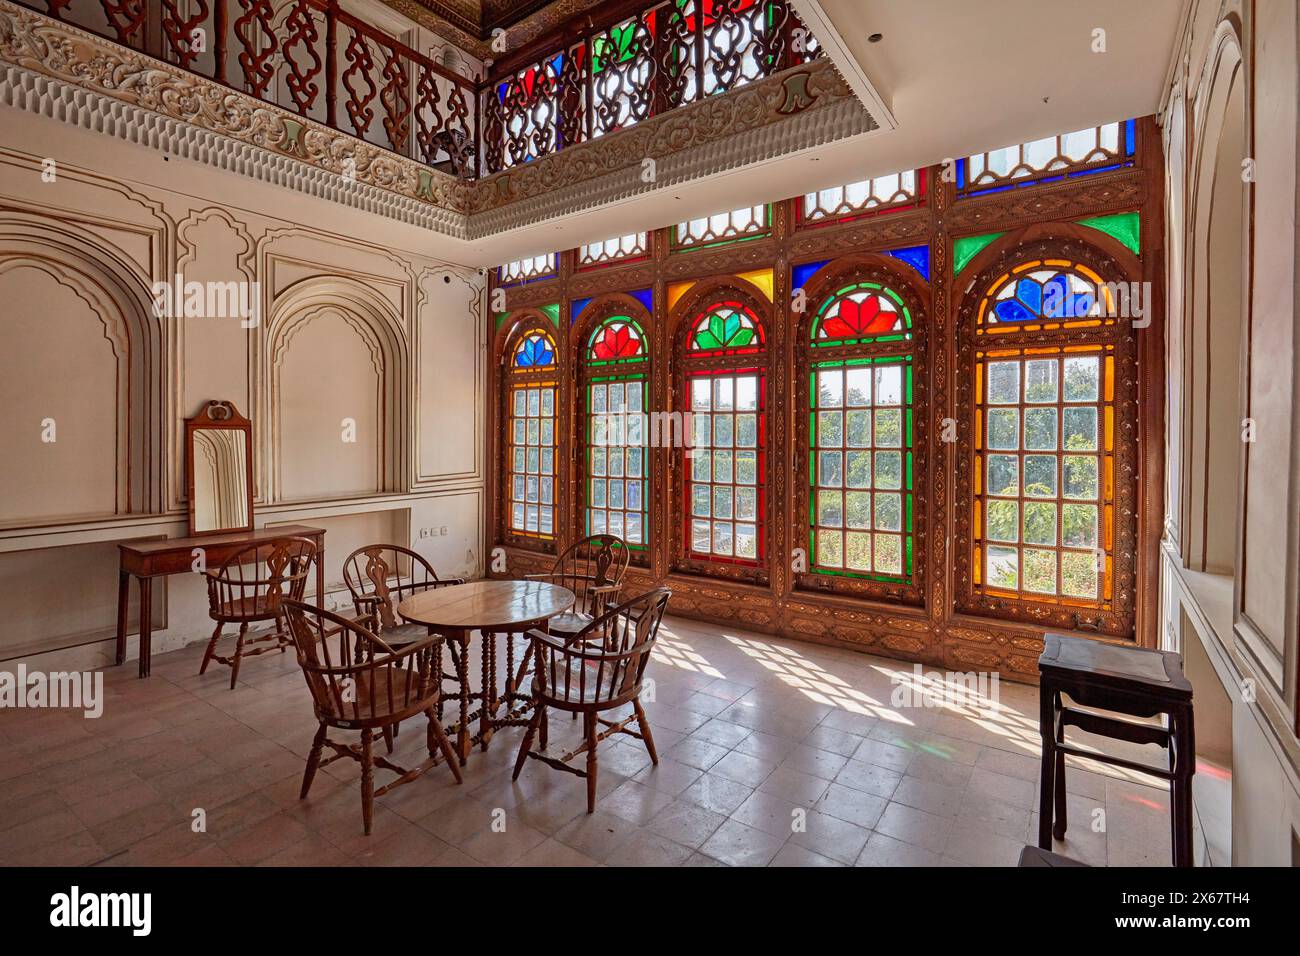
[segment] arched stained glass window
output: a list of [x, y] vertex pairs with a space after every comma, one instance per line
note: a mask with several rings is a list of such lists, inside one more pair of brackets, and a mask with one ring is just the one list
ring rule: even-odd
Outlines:
[[583, 408], [585, 444], [585, 469], [584, 534], [609, 533], [623, 538], [631, 549], [644, 549], [648, 540], [649, 528], [647, 391], [649, 367], [644, 329], [636, 319], [626, 314], [612, 314], [600, 322], [588, 336], [583, 359]]
[[974, 352], [973, 393], [972, 582], [976, 591], [987, 596], [1107, 609], [1113, 600], [1116, 473], [1116, 342], [1113, 330], [1118, 284], [1108, 285], [1089, 267], [1063, 259], [1033, 259], [995, 278], [977, 306], [975, 331], [981, 347]]
[[530, 539], [552, 539], [555, 531], [557, 353], [554, 340], [548, 331], [534, 328], [517, 333], [506, 353], [508, 361], [505, 379], [505, 416], [507, 423], [505, 446], [506, 485], [509, 494], [504, 519], [508, 534]]
[[843, 285], [824, 299], [812, 320], [807, 341], [808, 489], [809, 567], [814, 584], [817, 576], [908, 585], [912, 583], [914, 558], [914, 447], [912, 314], [901, 295], [880, 282], [862, 280]]
[[686, 324], [682, 382], [683, 404], [690, 413], [691, 446], [681, 451], [685, 514], [684, 550], [687, 562], [759, 565], [765, 554], [764, 538], [766, 450], [766, 360], [762, 325], [751, 307], [737, 298], [723, 296], [700, 308]]

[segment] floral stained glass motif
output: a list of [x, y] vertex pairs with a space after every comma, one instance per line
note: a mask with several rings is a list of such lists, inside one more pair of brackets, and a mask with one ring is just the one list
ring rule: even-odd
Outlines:
[[551, 367], [555, 362], [554, 343], [544, 333], [534, 333], [524, 337], [515, 350], [514, 367], [524, 369]]
[[1112, 286], [1104, 283], [1096, 273], [1082, 265], [1063, 260], [1040, 260], [1021, 265], [994, 282], [992, 291], [981, 304], [977, 320], [978, 331], [992, 333], [1013, 331], [1018, 328], [1038, 329], [1080, 324], [1092, 325], [1113, 324], [1116, 316], [1116, 297]]
[[[1055, 318], [1082, 318], [1090, 313], [1096, 301], [1094, 292], [1088, 289], [1079, 277], [1065, 273], [1057, 273], [1044, 282], [1032, 275], [1020, 278], [1004, 292], [1004, 297], [994, 304], [994, 312], [999, 322], [1016, 322], [1031, 321], [1040, 317]], [[1084, 285], [1081, 291], [1074, 291], [1074, 285]]]
[[759, 325], [744, 304], [733, 302], [724, 302], [716, 305], [704, 313], [696, 322], [689, 341], [691, 352], [728, 351], [753, 351], [762, 346], [762, 337]]
[[823, 305], [814, 324], [813, 346], [900, 339], [910, 336], [911, 320], [910, 312], [896, 293], [876, 283], [859, 283], [839, 291]]
[[601, 363], [619, 362], [644, 358], [644, 337], [636, 323], [626, 316], [615, 316], [605, 321], [593, 332], [589, 341], [588, 360]]

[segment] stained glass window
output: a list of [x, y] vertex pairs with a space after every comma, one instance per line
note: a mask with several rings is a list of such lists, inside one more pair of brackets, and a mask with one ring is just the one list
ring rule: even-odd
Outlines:
[[975, 367], [974, 546], [974, 583], [985, 592], [1051, 602], [1095, 606], [1108, 604], [1112, 597], [1115, 455], [1113, 346], [1100, 344], [989, 350], [977, 354]]
[[1068, 260], [1046, 259], [1023, 263], [994, 281], [992, 293], [982, 302], [976, 317], [977, 334], [1001, 334], [1018, 331], [1033, 331], [1113, 325], [1127, 294], [1127, 285], [1104, 282], [1094, 270]]
[[645, 335], [638, 321], [626, 315], [614, 315], [599, 323], [588, 338], [584, 364], [585, 427], [586, 441], [585, 534], [609, 533], [623, 538], [632, 549], [644, 549], [649, 535], [648, 365]]
[[799, 207], [802, 221], [808, 223], [853, 218], [859, 214], [890, 209], [902, 209], [915, 205], [924, 192], [924, 171], [907, 171], [806, 193]]
[[958, 162], [957, 179], [959, 195], [972, 195], [1131, 165], [1135, 153], [1136, 121], [1128, 120], [1056, 135], [971, 156]]
[[556, 270], [556, 253], [549, 253], [528, 258], [517, 260], [501, 265], [498, 270], [498, 281], [503, 285], [515, 283], [554, 274]]
[[845, 285], [827, 298], [812, 321], [808, 344], [815, 358], [808, 370], [808, 474], [809, 568], [816, 574], [910, 584], [913, 571], [914, 482], [912, 321], [910, 311], [899, 294], [878, 282], [860, 281]]
[[740, 301], [722, 299], [699, 311], [687, 331], [685, 386], [690, 418], [691, 447], [682, 450], [686, 516], [685, 545], [689, 559], [756, 564], [764, 557], [766, 385], [762, 354], [764, 345], [762, 327], [752, 310]]
[[610, 262], [633, 259], [646, 255], [648, 248], [647, 232], [638, 232], [582, 245], [578, 252], [578, 265], [581, 267], [598, 265]]
[[680, 223], [674, 227], [674, 247], [694, 248], [759, 237], [767, 234], [769, 230], [769, 207], [765, 205], [754, 205]]
[[529, 538], [550, 539], [554, 534], [556, 455], [556, 398], [557, 392], [555, 343], [548, 332], [534, 329], [522, 332], [509, 352], [506, 395], [507, 426], [506, 443], [506, 486], [509, 492], [505, 519], [509, 533]]

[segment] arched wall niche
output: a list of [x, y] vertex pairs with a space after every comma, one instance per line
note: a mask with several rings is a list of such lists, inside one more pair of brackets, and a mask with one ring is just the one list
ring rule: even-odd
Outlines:
[[409, 483], [409, 420], [410, 392], [408, 343], [400, 320], [387, 301], [356, 280], [334, 276], [306, 278], [285, 290], [273, 303], [265, 330], [266, 360], [262, 401], [267, 413], [254, 420], [269, 423], [256, 440], [262, 452], [261, 476], [268, 501], [313, 500], [403, 491]]
[[[0, 288], [11, 285], [4, 293], [7, 349], [0, 366], [6, 418], [0, 428], [4, 447], [14, 451], [0, 466], [6, 501], [0, 524], [15, 526], [71, 518], [85, 519], [161, 512], [163, 493], [163, 330], [151, 307], [146, 278], [119, 251], [88, 232], [18, 214], [0, 216]], [[46, 420], [52, 420], [54, 441], [50, 441]]]
[[[953, 569], [955, 605], [959, 612], [990, 613], [1039, 626], [1091, 631], [1131, 639], [1136, 638], [1138, 593], [1145, 593], [1147, 568], [1137, 557], [1139, 499], [1142, 487], [1142, 463], [1151, 459], [1146, 443], [1163, 441], [1160, 434], [1143, 434], [1138, 409], [1138, 344], [1133, 323], [1122, 317], [1109, 325], [1017, 331], [1002, 335], [977, 335], [976, 316], [982, 299], [1016, 267], [1035, 260], [1067, 261], [1087, 268], [1107, 283], [1141, 282], [1143, 273], [1140, 260], [1119, 242], [1094, 229], [1066, 223], [1032, 225], [1006, 234], [976, 256], [954, 283], [960, 294], [956, 312], [957, 357], [956, 368], [957, 447]], [[1114, 358], [1113, 528], [1107, 553], [1110, 597], [1085, 606], [1065, 599], [1038, 602], [1029, 594], [1021, 601], [1003, 600], [984, 588], [972, 556], [978, 532], [971, 503], [976, 500], [974, 410], [978, 407], [975, 369], [984, 351], [1059, 348], [1088, 345], [1109, 347]], [[1163, 315], [1150, 315], [1151, 324], [1163, 323]], [[1098, 486], [1104, 492], [1105, 482], [1099, 475]], [[1097, 496], [1102, 507], [1106, 499], [1104, 493]], [[1104, 517], [1097, 532], [1104, 533]]]
[[1245, 154], [1246, 99], [1238, 26], [1230, 19], [1219, 24], [1196, 106], [1197, 125], [1189, 181], [1189, 266], [1185, 277], [1184, 388], [1181, 544], [1184, 566], [1194, 570], [1230, 576], [1237, 567], [1241, 508], [1239, 489], [1244, 459], [1241, 432], [1243, 426], [1246, 301], [1244, 280], [1249, 244], [1244, 218], [1246, 194], [1242, 165]]

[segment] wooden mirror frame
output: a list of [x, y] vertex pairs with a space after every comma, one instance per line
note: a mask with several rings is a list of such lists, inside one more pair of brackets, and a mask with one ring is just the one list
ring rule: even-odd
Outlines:
[[[231, 401], [209, 400], [198, 414], [185, 420], [184, 434], [188, 522], [191, 536], [211, 535], [253, 530], [254, 509], [253, 456], [251, 421], [239, 414]], [[237, 430], [243, 434], [245, 451], [247, 506], [247, 522], [241, 526], [200, 531], [195, 528], [194, 432], [200, 429], [214, 429]]]

